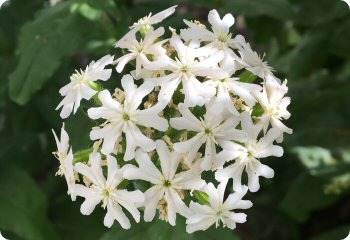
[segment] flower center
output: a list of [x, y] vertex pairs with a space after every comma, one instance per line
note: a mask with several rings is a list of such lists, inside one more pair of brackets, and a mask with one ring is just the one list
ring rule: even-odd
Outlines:
[[213, 132], [209, 129], [207, 127], [205, 130], [205, 134], [208, 135], [209, 135]]
[[228, 36], [224, 34], [220, 34], [218, 38], [219, 41], [223, 43], [226, 43], [228, 40]]
[[129, 121], [130, 120], [130, 116], [126, 113], [124, 113], [123, 118], [124, 121]]
[[71, 76], [71, 79], [74, 84], [77, 85], [81, 84], [86, 82], [85, 76], [82, 70], [81, 71], [80, 73], [77, 69], [76, 72], [76, 73]]
[[103, 190], [102, 193], [102, 194], [104, 198], [108, 198], [110, 194], [109, 189], [107, 189], [107, 188]]
[[166, 187], [170, 187], [171, 186], [171, 182], [168, 180], [164, 180], [163, 185]]
[[182, 66], [181, 71], [181, 72], [185, 73], [189, 72], [189, 66], [186, 65]]
[[278, 118], [278, 117], [280, 114], [280, 110], [278, 106], [272, 106], [274, 107], [269, 107], [271, 108], [267, 109], [267, 111], [269, 114]]

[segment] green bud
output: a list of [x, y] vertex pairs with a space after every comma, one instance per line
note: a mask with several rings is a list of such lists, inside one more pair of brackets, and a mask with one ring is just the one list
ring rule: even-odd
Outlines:
[[91, 148], [88, 149], [82, 150], [77, 152], [72, 156], [74, 156], [73, 159], [73, 164], [80, 162], [84, 162], [84, 163], [88, 162], [90, 153], [94, 150]]
[[210, 205], [209, 200], [209, 195], [204, 192], [196, 190], [194, 190], [193, 193], [193, 195], [197, 200], [200, 204], [205, 205]]
[[150, 25], [146, 25], [144, 26], [139, 30], [141, 34], [142, 37], [144, 38], [147, 34], [149, 30], [151, 27]]

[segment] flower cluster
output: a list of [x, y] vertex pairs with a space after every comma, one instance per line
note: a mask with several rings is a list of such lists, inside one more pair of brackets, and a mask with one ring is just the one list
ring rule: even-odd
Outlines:
[[[284, 133], [292, 134], [292, 130], [282, 123], [291, 116], [287, 109], [291, 99], [285, 96], [288, 90], [286, 80], [282, 83], [273, 73], [272, 68], [253, 51], [242, 35], [233, 36], [230, 30], [235, 21], [230, 13], [221, 18], [216, 10], [211, 10], [208, 16], [209, 28], [197, 21], [184, 21], [188, 28], [177, 31], [170, 27], [169, 38], [164, 37], [165, 28], [154, 26], [175, 12], [175, 6], [141, 19], [131, 27], [130, 31], [114, 45], [125, 54], [118, 57], [107, 55], [72, 75], [70, 82], [59, 91], [64, 97], [56, 109], [62, 108], [60, 117], [65, 118], [78, 110], [82, 99], [94, 99], [87, 111], [88, 117], [98, 125], [90, 130], [90, 139], [94, 142], [91, 148], [73, 154], [68, 135], [63, 125], [59, 139], [54, 132], [58, 150], [54, 153], [60, 163], [58, 174], [64, 175], [68, 185], [68, 193], [74, 201], [78, 196], [86, 199], [81, 206], [81, 213], [89, 215], [98, 204], [106, 210], [104, 225], [110, 228], [115, 220], [126, 230], [132, 225], [125, 212], [129, 212], [136, 222], [140, 221], [142, 211], [144, 221], [151, 221], [157, 216], [175, 226], [177, 214], [186, 217], [188, 233], [206, 229], [215, 224], [234, 229], [237, 223], [246, 222], [246, 215], [240, 210], [252, 207], [251, 201], [242, 199], [248, 191], [255, 192], [259, 190], [259, 177], [272, 178], [275, 171], [262, 163], [262, 159], [271, 156], [282, 157], [283, 148], [275, 144], [282, 142]], [[100, 81], [110, 80], [114, 66], [121, 79], [115, 85], [121, 87], [111, 91], [104, 89]], [[125, 68], [129, 73], [121, 75]]]

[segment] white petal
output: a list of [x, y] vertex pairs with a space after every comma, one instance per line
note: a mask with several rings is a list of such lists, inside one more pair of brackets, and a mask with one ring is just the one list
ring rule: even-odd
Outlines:
[[166, 119], [159, 116], [158, 115], [165, 107], [162, 103], [158, 103], [156, 105], [150, 108], [143, 110], [140, 111], [135, 118], [137, 122], [138, 125], [141, 125], [147, 127], [151, 127], [160, 131], [165, 131], [169, 128], [168, 122]]
[[[181, 159], [181, 155], [175, 153], [171, 154], [165, 142], [161, 140], [157, 140], [156, 143], [156, 149], [159, 156], [162, 171], [163, 175], [167, 180], [171, 180], [175, 174], [176, 171], [178, 167], [178, 165]], [[177, 155], [172, 155], [175, 154]]]
[[137, 145], [145, 151], [148, 152], [154, 149], [155, 149], [156, 145], [154, 141], [143, 134], [135, 124], [128, 122], [127, 126], [125, 130], [126, 142], [126, 148], [124, 158], [127, 161], [133, 159], [135, 155], [135, 151]]
[[125, 93], [125, 97], [127, 102], [131, 102], [137, 88], [135, 84], [134, 85], [134, 80], [132, 76], [129, 74], [122, 76], [121, 83], [123, 90], [124, 88]]
[[[167, 199], [167, 203], [171, 202], [171, 204], [170, 205], [174, 207], [175, 212], [175, 216], [176, 218], [176, 212], [180, 214], [185, 217], [190, 216], [191, 212], [180, 197], [178, 193], [173, 189], [169, 189], [169, 191], [166, 191], [165, 194], [165, 198]], [[177, 218], [173, 219], [175, 220]], [[167, 205], [169, 206], [169, 204]], [[169, 211], [169, 207], [168, 208]], [[169, 221], [170, 223], [170, 220]]]
[[[206, 193], [207, 193], [209, 197], [209, 201], [211, 206], [214, 210], [218, 210], [220, 206], [222, 203], [222, 201], [220, 201], [220, 197], [218, 191], [212, 183], [209, 183], [206, 188]], [[225, 186], [226, 186], [227, 180], [223, 180]], [[223, 186], [222, 184], [221, 186]]]
[[107, 207], [107, 211], [109, 215], [107, 218], [107, 214], [104, 221], [105, 226], [109, 227], [113, 224], [113, 220], [111, 223], [112, 218], [110, 217], [112, 217], [117, 220], [124, 229], [129, 229], [131, 226], [129, 219], [127, 217], [120, 206], [117, 204], [111, 201], [108, 201]]
[[159, 201], [163, 198], [164, 194], [164, 190], [159, 188], [158, 186], [153, 186], [145, 192], [145, 203], [144, 220], [147, 222], [149, 222], [153, 220], [156, 212], [156, 208]]
[[150, 17], [148, 24], [154, 24], [158, 23], [162, 21], [166, 18], [174, 13], [177, 6], [178, 5], [174, 5], [174, 6], [168, 8]]
[[170, 120], [170, 124], [176, 129], [180, 130], [184, 129], [199, 132], [202, 130], [201, 123], [190, 111], [183, 103], [178, 104], [178, 108], [182, 116], [181, 118], [173, 118]]
[[215, 176], [216, 180], [221, 181], [231, 178], [233, 179], [233, 189], [236, 191], [240, 191], [242, 190], [242, 186], [241, 181], [242, 175], [245, 165], [241, 164], [238, 162], [235, 163], [223, 169], [219, 169], [215, 174]]
[[103, 143], [102, 147], [101, 152], [106, 155], [110, 154], [113, 150], [118, 139], [121, 136], [122, 132], [122, 122], [120, 122], [119, 125], [109, 124], [102, 128], [98, 129], [93, 129], [90, 133], [90, 139], [92, 140], [103, 139]]
[[222, 26], [221, 24], [222, 22], [218, 13], [218, 12], [214, 9], [210, 11], [208, 15], [208, 20], [209, 22], [212, 26], [214, 31], [221, 30]]
[[116, 67], [117, 72], [120, 73], [122, 72], [126, 64], [130, 61], [136, 58], [135, 54], [134, 53], [131, 53], [124, 55], [116, 60], [117, 64], [118, 63]]
[[212, 137], [208, 137], [205, 144], [205, 152], [204, 156], [202, 160], [201, 167], [204, 170], [210, 170], [212, 167], [215, 161], [216, 157], [216, 145]]
[[82, 214], [86, 215], [90, 215], [93, 211], [98, 203], [100, 203], [102, 199], [101, 195], [96, 192], [85, 186], [80, 184], [76, 184], [75, 186], [74, 184], [74, 192], [77, 196], [81, 196], [85, 198], [85, 200], [81, 206], [80, 210]]
[[273, 178], [274, 176], [274, 170], [266, 165], [263, 164], [259, 164], [261, 165], [258, 165], [256, 172], [260, 174], [259, 175], [264, 177], [267, 178]]
[[[168, 103], [176, 90], [177, 89], [180, 82], [180, 78], [176, 75], [178, 74], [170, 74], [169, 76], [168, 74], [170, 80], [164, 83], [158, 83], [161, 84], [161, 89], [158, 95], [158, 100], [162, 102]], [[156, 84], [155, 81], [154, 84]]]
[[75, 164], [74, 167], [75, 171], [83, 175], [96, 185], [101, 187], [104, 186], [106, 181], [103, 175], [100, 162], [101, 161], [101, 157], [99, 153], [91, 153], [89, 157], [90, 163], [91, 161], [91, 166], [89, 167], [83, 163], [80, 162]]
[[172, 186], [177, 189], [196, 190], [198, 190], [205, 186], [205, 181], [200, 178], [200, 176], [196, 176], [194, 173], [189, 170], [187, 171], [181, 172], [175, 175], [175, 177], [172, 182]]
[[143, 203], [145, 199], [143, 194], [140, 190], [132, 191], [122, 190], [118, 190], [113, 193], [116, 198], [119, 204], [122, 206], [132, 215], [136, 222], [140, 222], [140, 213], [135, 205], [135, 201], [137, 203]]
[[246, 222], [246, 219], [247, 215], [243, 213], [234, 213], [234, 215], [232, 219], [233, 220], [238, 223], [242, 223]]
[[227, 28], [230, 28], [235, 22], [235, 21], [234, 17], [230, 14], [226, 14], [223, 18], [222, 20], [222, 24]]
[[139, 168], [133, 167], [127, 168], [125, 169], [123, 174], [125, 178], [130, 180], [139, 179], [143, 180], [148, 181], [155, 184], [162, 184], [162, 175], [158, 169], [155, 166], [150, 159], [147, 153], [146, 153], [140, 149], [136, 151], [136, 153], [135, 158], [139, 166]]
[[204, 137], [202, 133], [200, 133], [198, 134], [189, 140], [181, 142], [175, 143], [174, 146], [173, 145], [175, 151], [179, 153], [187, 153], [188, 151], [188, 155], [187, 158], [189, 162], [192, 162], [197, 154], [199, 149], [203, 143], [203, 141]]
[[123, 178], [122, 172], [119, 168], [117, 161], [118, 160], [114, 157], [113, 156], [107, 155], [107, 163], [108, 169], [107, 167], [108, 172], [106, 185], [110, 188], [114, 189], [115, 188], [122, 182]]

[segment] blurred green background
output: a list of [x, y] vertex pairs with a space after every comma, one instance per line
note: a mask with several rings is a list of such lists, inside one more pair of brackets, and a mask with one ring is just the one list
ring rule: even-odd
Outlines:
[[[68, 0], [57, 3], [41, 0], [9, 0], [0, 10], [0, 229], [6, 238], [30, 240], [65, 239], [99, 240], [126, 239], [173, 240], [240, 239], [244, 240], [265, 239], [269, 240], [290, 239], [335, 240], [345, 238], [350, 228], [350, 9], [344, 2], [336, 0], [202, 0], [195, 1], [123, 0]], [[265, 162], [274, 169], [276, 174], [273, 180], [264, 180], [260, 192], [247, 196], [255, 205], [247, 211], [248, 221], [233, 231], [212, 228], [208, 231], [189, 235], [184, 231], [184, 221], [180, 219], [176, 229], [161, 222], [134, 224], [130, 231], [123, 231], [117, 223], [110, 229], [103, 227], [103, 211], [99, 208], [90, 216], [82, 216], [79, 211], [81, 201], [72, 203], [66, 192], [65, 179], [54, 176], [59, 164], [52, 154], [56, 149], [51, 129], [58, 131], [62, 123], [58, 111], [53, 110], [61, 100], [58, 89], [69, 82], [69, 77], [75, 68], [84, 68], [87, 63], [108, 53], [117, 54], [111, 45], [127, 32], [128, 26], [150, 12], [155, 13], [175, 4], [179, 4], [176, 14], [165, 21], [165, 25], [175, 27], [185, 27], [181, 19], [197, 19], [205, 22], [209, 10], [216, 8], [221, 14], [232, 13], [237, 18], [233, 32], [242, 34], [262, 56], [266, 52], [266, 59], [281, 79], [287, 78], [292, 102], [289, 109], [293, 116], [285, 123], [296, 132], [284, 138], [285, 155], [280, 159], [272, 158]], [[65, 121], [74, 151], [86, 148], [88, 144], [88, 130], [91, 126], [82, 110]]]

